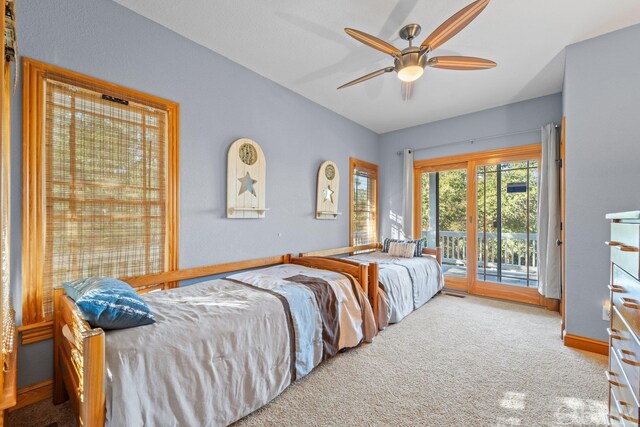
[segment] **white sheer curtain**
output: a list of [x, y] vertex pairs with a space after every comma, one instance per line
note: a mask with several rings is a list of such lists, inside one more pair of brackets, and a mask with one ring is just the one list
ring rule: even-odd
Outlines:
[[402, 221], [404, 238], [408, 239], [412, 238], [413, 232], [413, 221], [414, 175], [414, 157], [413, 150], [409, 149], [403, 149], [403, 182], [402, 205]]
[[559, 129], [552, 123], [542, 127], [542, 152], [540, 168], [538, 222], [539, 293], [547, 298], [560, 299], [561, 291], [561, 271], [560, 248], [556, 242], [560, 237], [560, 204], [559, 145]]

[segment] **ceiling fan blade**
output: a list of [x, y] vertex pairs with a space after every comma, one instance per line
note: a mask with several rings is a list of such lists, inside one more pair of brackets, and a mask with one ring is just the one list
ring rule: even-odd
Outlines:
[[356, 79], [349, 82], [337, 88], [338, 90], [357, 84], [372, 78], [376, 77], [385, 73], [393, 71], [395, 69], [392, 67], [388, 67], [381, 69], [368, 74]]
[[421, 44], [421, 48], [425, 50], [432, 51], [447, 41], [458, 33], [477, 17], [484, 9], [489, 4], [489, 0], [478, 0], [464, 8], [452, 16], [428, 36]]
[[352, 37], [366, 45], [378, 50], [384, 53], [392, 55], [401, 55], [401, 51], [394, 46], [376, 37], [358, 30], [353, 29], [349, 28], [345, 28], [345, 32]]
[[429, 59], [427, 65], [434, 68], [438, 68], [456, 70], [479, 70], [493, 68], [498, 65], [493, 61], [481, 58], [460, 56], [441, 56]]

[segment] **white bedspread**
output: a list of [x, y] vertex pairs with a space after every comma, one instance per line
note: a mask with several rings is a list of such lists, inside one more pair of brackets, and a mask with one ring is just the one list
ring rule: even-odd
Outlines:
[[379, 280], [386, 291], [390, 307], [390, 316], [389, 323], [397, 323], [413, 311], [423, 305], [444, 287], [444, 277], [441, 267], [433, 256], [425, 255], [421, 257], [405, 258], [393, 257], [386, 253], [377, 251], [369, 253], [352, 256], [348, 258], [363, 263], [376, 262], [379, 266]]

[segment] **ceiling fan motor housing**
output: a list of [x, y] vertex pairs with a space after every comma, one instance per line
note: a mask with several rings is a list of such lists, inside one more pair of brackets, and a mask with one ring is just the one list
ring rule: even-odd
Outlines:
[[410, 47], [403, 50], [401, 56], [396, 58], [394, 62], [394, 69], [398, 74], [399, 78], [404, 81], [414, 81], [422, 75], [422, 71], [425, 67], [427, 63], [427, 55], [417, 47]]

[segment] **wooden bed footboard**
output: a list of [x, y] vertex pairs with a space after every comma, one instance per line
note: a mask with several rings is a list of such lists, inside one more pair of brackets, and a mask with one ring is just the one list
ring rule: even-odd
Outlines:
[[66, 296], [62, 290], [56, 290], [54, 302], [54, 385], [53, 398], [54, 404], [59, 404], [70, 398], [72, 407], [77, 415], [80, 426], [104, 426], [105, 406], [104, 377], [105, 357], [105, 336], [103, 330], [99, 328], [94, 329], [85, 321], [72, 300]]
[[440, 247], [436, 247], [435, 249], [425, 248], [422, 249], [422, 254], [433, 255], [436, 259], [439, 265], [442, 265], [442, 248]]
[[377, 319], [378, 291], [378, 286], [374, 285], [378, 283], [378, 268], [377, 263], [371, 263], [367, 265], [351, 260], [346, 259], [325, 257], [303, 256], [291, 258], [291, 262], [295, 264], [334, 271], [348, 274], [354, 277], [358, 280], [363, 291], [365, 292], [372, 307], [375, 318]]
[[[99, 328], [92, 328], [83, 318], [73, 300], [66, 296], [62, 287], [54, 290], [54, 381], [53, 402], [58, 405], [69, 399], [81, 427], [103, 427], [105, 420], [105, 332]], [[377, 265], [368, 267], [355, 261], [331, 258], [309, 257], [302, 258], [283, 255], [252, 260], [179, 270], [122, 279], [134, 288], [141, 294], [157, 290], [164, 290], [172, 288], [176, 282], [250, 269], [288, 263], [349, 274], [356, 278], [363, 290], [377, 308], [377, 286], [369, 286], [369, 279], [374, 276], [377, 284]], [[371, 300], [373, 294], [376, 298]]]
[[[339, 259], [343, 261], [351, 261], [340, 258], [330, 258], [340, 255], [352, 255], [356, 253], [372, 252], [382, 248], [382, 243], [374, 243], [372, 244], [346, 247], [300, 253], [300, 257], [305, 259], [311, 257], [316, 258], [335, 259]], [[369, 289], [367, 293], [376, 319], [378, 315], [378, 286], [372, 285], [378, 283], [378, 267], [377, 263], [370, 263], [368, 269], [368, 277]], [[430, 255], [435, 257], [439, 265], [442, 265], [442, 250], [440, 246], [433, 249], [429, 248], [422, 248], [422, 255]]]

